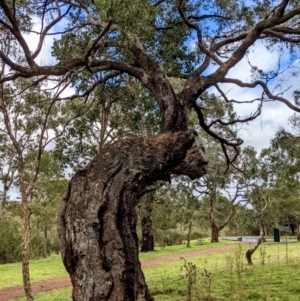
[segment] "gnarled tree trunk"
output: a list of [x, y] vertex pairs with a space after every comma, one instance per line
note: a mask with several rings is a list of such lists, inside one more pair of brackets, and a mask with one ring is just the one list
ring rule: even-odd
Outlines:
[[60, 209], [58, 223], [58, 231], [64, 264], [70, 275], [73, 286], [73, 300], [80, 301], [98, 301], [105, 300], [116, 301], [153, 300], [150, 294], [143, 275], [138, 257], [138, 240], [136, 232], [136, 225], [137, 219], [134, 208], [137, 204], [140, 197], [144, 192], [146, 186], [160, 180], [166, 180], [171, 173], [185, 174], [193, 178], [199, 177], [207, 172], [204, 167], [207, 163], [194, 131], [184, 130], [186, 131], [168, 132], [155, 137], [136, 138], [118, 142], [99, 155], [83, 169], [78, 171], [69, 183], [68, 189]]
[[219, 237], [220, 231], [224, 229], [230, 221], [233, 216], [234, 216], [235, 212], [235, 208], [237, 204], [234, 204], [234, 200], [232, 200], [230, 206], [230, 210], [226, 217], [222, 221], [218, 220], [215, 216], [216, 196], [217, 195], [214, 191], [210, 197], [210, 207], [209, 216], [211, 228], [211, 243], [215, 243], [219, 242]]
[[253, 210], [257, 224], [259, 227], [260, 232], [259, 237], [257, 241], [252, 247], [247, 250], [245, 256], [248, 264], [251, 265], [253, 264], [252, 260], [252, 256], [264, 240], [264, 223], [261, 217], [261, 215], [267, 206], [268, 204], [267, 202], [265, 206], [260, 212], [258, 210], [255, 202], [249, 193], [250, 192], [247, 192], [247, 196], [249, 201], [253, 208]]
[[246, 251], [245, 257], [246, 257], [247, 262], [249, 265], [253, 265], [252, 258], [252, 256], [254, 253], [258, 248], [260, 246], [264, 239], [264, 234], [263, 225], [261, 221], [259, 221], [260, 234], [258, 239], [254, 245]]

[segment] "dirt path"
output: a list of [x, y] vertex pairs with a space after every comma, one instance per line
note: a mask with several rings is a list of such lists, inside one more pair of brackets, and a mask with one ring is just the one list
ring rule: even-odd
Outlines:
[[[200, 255], [218, 253], [231, 251], [230, 250], [237, 245], [234, 244], [200, 250], [195, 250], [178, 254], [173, 255], [169, 255], [149, 260], [142, 262], [142, 268], [144, 269], [154, 265], [158, 265], [164, 263], [176, 261], [183, 257], [187, 259], [196, 257]], [[70, 278], [57, 278], [55, 279], [46, 280], [32, 283], [32, 289], [34, 294], [41, 292], [51, 291], [52, 290], [71, 286]], [[24, 291], [22, 286], [17, 286], [0, 290], [0, 301], [6, 301], [17, 298], [24, 297]]]

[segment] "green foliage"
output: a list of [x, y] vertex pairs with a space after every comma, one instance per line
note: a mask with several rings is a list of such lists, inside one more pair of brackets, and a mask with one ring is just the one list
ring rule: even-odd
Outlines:
[[117, 24], [121, 32], [127, 33], [136, 34], [141, 37], [148, 31], [154, 32], [152, 26], [154, 19], [154, 9], [147, 0], [126, 0], [122, 1], [114, 0], [95, 0], [96, 7], [96, 11], [99, 15], [101, 21], [107, 23], [111, 21], [116, 24]]
[[[130, 85], [136, 95], [131, 95], [121, 84], [117, 82], [110, 86], [99, 86], [90, 94], [88, 99], [84, 102], [79, 98], [65, 101], [61, 109], [62, 116], [59, 120], [59, 124], [65, 128], [62, 134], [61, 128], [56, 128], [56, 133], [59, 137], [56, 140], [56, 146], [53, 152], [55, 156], [61, 163], [65, 167], [70, 167], [75, 170], [80, 166], [86, 165], [93, 157], [118, 139], [129, 138], [137, 135], [141, 136], [141, 114], [145, 115], [145, 127], [148, 134], [153, 134], [158, 132], [158, 108], [152, 96], [136, 81], [130, 81]], [[80, 84], [79, 89], [87, 89], [86, 86], [90, 79], [86, 77]], [[137, 109], [138, 105], [135, 97], [138, 97], [143, 112]]]
[[274, 202], [271, 209], [265, 214], [271, 216], [275, 213], [277, 216], [277, 223], [279, 226], [293, 224], [297, 229], [298, 237], [300, 238], [299, 226], [300, 222], [299, 199], [300, 186], [299, 177], [300, 159], [299, 144], [300, 142], [299, 137], [287, 132], [283, 129], [280, 129], [272, 141], [271, 145], [268, 149], [264, 149], [261, 154], [261, 159], [263, 167], [263, 175], [265, 180], [268, 181], [270, 188], [270, 194]]
[[46, 255], [45, 252], [45, 241], [44, 230], [42, 229], [38, 229], [34, 230], [37, 232], [32, 231], [32, 236], [33, 236], [30, 242], [30, 257], [31, 259], [43, 257], [48, 256], [54, 253], [57, 254], [59, 253], [59, 246], [56, 227], [52, 227], [47, 233], [47, 244]]
[[[5, 216], [0, 219], [0, 263], [9, 263], [16, 262], [21, 260], [21, 235], [20, 230], [21, 226], [20, 219], [10, 213], [6, 212]], [[29, 246], [30, 250], [30, 258], [32, 259], [41, 257], [45, 256], [45, 245], [44, 228], [38, 227], [40, 228], [34, 227], [31, 231], [31, 238]], [[56, 227], [53, 227], [53, 223], [55, 223], [55, 215], [51, 217], [48, 216], [48, 221], [43, 223], [47, 223], [49, 226], [47, 234], [47, 255], [59, 252], [59, 247], [57, 235], [56, 231]], [[36, 217], [33, 217], [33, 224], [42, 217], [37, 215]], [[20, 203], [15, 207], [20, 207]]]
[[[31, 199], [28, 203], [31, 218], [30, 219], [31, 237], [29, 247], [30, 257], [33, 258], [41, 257], [54, 252], [58, 252], [59, 248], [56, 230], [56, 218], [58, 210], [58, 206], [63, 196], [66, 186], [67, 181], [61, 179], [62, 175], [62, 168], [57, 163], [52, 155], [48, 152], [44, 152], [41, 159], [41, 166], [39, 176], [32, 193]], [[5, 224], [0, 226], [1, 235], [0, 235], [1, 261], [15, 262], [21, 260], [21, 235], [20, 235], [22, 211], [21, 202], [15, 201], [13, 202], [7, 202], [4, 213], [4, 217], [0, 220], [0, 224]], [[29, 183], [31, 179], [31, 175], [35, 167], [36, 151], [29, 151], [24, 158], [24, 179], [25, 183]], [[44, 232], [47, 231], [47, 240]]]
[[242, 205], [238, 205], [236, 208], [236, 212], [226, 228], [226, 235], [231, 236], [254, 236], [259, 235], [259, 230], [258, 226], [255, 221], [253, 210]]
[[21, 239], [20, 230], [20, 225], [18, 221], [13, 218], [9, 217], [5, 217], [0, 219], [0, 263], [6, 263], [18, 261], [21, 259], [21, 249], [20, 245]]
[[204, 233], [200, 230], [197, 229], [193, 230], [191, 234], [191, 238], [192, 240], [199, 239], [207, 237], [207, 234]]

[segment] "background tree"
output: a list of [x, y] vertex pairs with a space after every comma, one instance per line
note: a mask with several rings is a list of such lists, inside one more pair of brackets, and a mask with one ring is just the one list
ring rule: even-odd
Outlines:
[[[58, 207], [67, 185], [67, 181], [63, 175], [63, 169], [51, 152], [44, 152], [41, 161], [41, 165], [38, 178], [33, 192], [30, 204], [30, 210], [32, 215], [30, 229], [31, 233], [33, 232], [38, 233], [42, 232], [43, 240], [43, 244], [42, 253], [45, 258], [50, 252], [57, 244], [56, 226]], [[35, 152], [28, 155], [30, 156], [26, 156], [26, 160], [34, 160], [35, 156]], [[48, 245], [52, 239], [52, 248]]]
[[[192, 108], [197, 114], [200, 127], [220, 143], [228, 164], [233, 162], [238, 152], [238, 146], [243, 142], [235, 135], [224, 136], [218, 130], [220, 124], [224, 126], [249, 121], [259, 116], [262, 103], [272, 100], [284, 103], [290, 108], [298, 112], [299, 108], [283, 97], [271, 92], [270, 86], [283, 70], [277, 68], [267, 72], [249, 60], [254, 72], [251, 82], [243, 82], [239, 79], [230, 77], [229, 72], [242, 60], [257, 41], [263, 42], [265, 47], [280, 53], [286, 49], [293, 50], [299, 43], [298, 21], [300, 10], [298, 2], [290, 1], [243, 3], [239, 1], [149, 1], [127, 0], [120, 2], [98, 0], [94, 3], [77, 0], [73, 2], [60, 0], [55, 2], [41, 1], [10, 2], [3, 0], [0, 4], [0, 14], [2, 34], [10, 37], [19, 50], [21, 59], [16, 62], [14, 54], [0, 51], [0, 58], [10, 69], [0, 81], [6, 83], [17, 78], [37, 77], [38, 82], [51, 76], [67, 86], [71, 81], [79, 83], [86, 74], [104, 72], [105, 76], [99, 79], [98, 84], [109, 83], [111, 79], [118, 78], [126, 79], [135, 78], [149, 91], [160, 110], [160, 135], [143, 138], [137, 137], [117, 142], [92, 160], [87, 167], [77, 172], [71, 180], [59, 213], [59, 235], [64, 263], [71, 276], [74, 300], [152, 300], [138, 262], [135, 207], [147, 186], [159, 180], [167, 180], [172, 173], [198, 178], [206, 172], [204, 166], [207, 162], [196, 134], [188, 125], [188, 113]], [[252, 99], [259, 102], [257, 112], [234, 119], [217, 119], [210, 122], [204, 116], [206, 102], [200, 97], [211, 88], [216, 89], [225, 102], [244, 102], [228, 99], [224, 90], [223, 83], [245, 88], [259, 88], [262, 97]], [[53, 52], [59, 62], [52, 64], [39, 65], [36, 60], [51, 29], [51, 35], [60, 34], [55, 42]], [[40, 39], [36, 49], [31, 51], [23, 35], [36, 31]], [[169, 79], [171, 77], [181, 78], [185, 81], [182, 89], [176, 90]], [[27, 17], [33, 15], [40, 20], [41, 30], [33, 30], [32, 18]], [[297, 52], [293, 52], [290, 62], [297, 59]], [[188, 42], [192, 42], [197, 47], [187, 47]], [[85, 89], [78, 89], [78, 95], [83, 94]], [[62, 20], [63, 30], [57, 25]]]
[[235, 214], [236, 208], [243, 201], [242, 197], [245, 191], [245, 184], [241, 181], [243, 173], [242, 168], [244, 167], [238, 162], [236, 168], [228, 168], [224, 154], [215, 142], [211, 142], [207, 150], [211, 162], [208, 169], [208, 173], [201, 179], [198, 182], [195, 186], [198, 193], [203, 196], [203, 202], [207, 204], [204, 207], [207, 213], [210, 222], [211, 234], [211, 242], [218, 242], [220, 231], [226, 227]]
[[261, 155], [264, 171], [264, 176], [270, 185], [272, 197], [274, 200], [274, 208], [276, 208], [278, 219], [277, 224], [290, 226], [289, 218], [293, 218], [296, 229], [298, 241], [300, 238], [299, 224], [300, 220], [299, 203], [300, 189], [299, 174], [300, 162], [299, 143], [300, 141], [298, 137], [282, 129], [277, 132], [275, 138], [271, 141], [271, 145], [269, 148], [262, 151]]
[[201, 207], [201, 202], [199, 202], [199, 195], [195, 188], [195, 182], [190, 179], [186, 177], [180, 177], [177, 181], [175, 189], [177, 190], [177, 195], [180, 197], [182, 206], [182, 216], [185, 218], [183, 219], [186, 229], [187, 227], [186, 241], [187, 239], [187, 247], [191, 247], [192, 229], [195, 224], [196, 220], [194, 219], [198, 218], [197, 211], [199, 211]]
[[123, 87], [107, 86], [101, 85], [86, 93], [84, 102], [76, 94], [62, 98], [63, 104], [61, 111], [60, 126], [56, 130], [57, 137], [56, 141], [55, 154], [63, 164], [70, 167], [74, 170], [87, 164], [96, 154], [100, 153], [108, 146], [112, 144], [118, 139], [122, 139], [136, 136], [144, 136], [148, 133], [153, 133], [157, 132], [157, 111], [153, 98], [149, 97], [149, 93], [137, 83], [130, 83], [126, 82], [126, 86], [130, 87], [129, 91]]
[[[1, 131], [0, 138], [0, 180], [2, 185], [2, 189], [0, 192], [0, 220], [3, 216], [3, 211], [6, 204], [9, 199], [9, 195], [8, 193], [11, 187], [15, 186], [14, 185], [16, 170], [16, 166], [14, 158], [14, 150], [13, 146], [11, 142], [8, 138], [4, 129], [1, 126], [0, 131]], [[3, 124], [3, 117], [4, 116], [0, 115], [0, 124], [4, 125]]]
[[145, 252], [154, 251], [154, 240], [153, 225], [152, 216], [153, 208], [152, 203], [154, 202], [153, 200], [155, 196], [155, 189], [154, 191], [150, 191], [148, 192], [141, 198], [139, 206], [138, 205], [138, 210], [140, 218], [142, 236], [141, 239], [141, 247], [140, 251]]
[[263, 176], [264, 172], [263, 167], [262, 169], [261, 161], [257, 158], [257, 154], [253, 147], [248, 147], [243, 149], [243, 152], [239, 159], [240, 159], [243, 166], [244, 176], [240, 179], [244, 184], [246, 188], [244, 196], [248, 203], [247, 205], [252, 209], [254, 218], [256, 223], [259, 230], [259, 236], [255, 243], [246, 251], [246, 258], [249, 265], [253, 264], [252, 260], [252, 256], [264, 240], [264, 237], [266, 234], [265, 220], [267, 220], [268, 216], [266, 213], [266, 209], [270, 208], [271, 203], [273, 199], [270, 198], [271, 192], [268, 181], [265, 181]]
[[252, 256], [264, 240], [265, 234], [265, 230], [264, 223], [263, 214], [265, 210], [270, 204], [270, 198], [268, 194], [260, 187], [255, 187], [255, 189], [253, 189], [252, 193], [250, 193], [248, 188], [245, 196], [248, 201], [249, 205], [251, 205], [256, 223], [259, 229], [259, 236], [255, 243], [247, 250], [245, 255], [247, 260], [248, 264], [251, 265], [253, 264], [252, 260]]
[[[30, 218], [32, 213], [29, 202], [33, 200], [35, 186], [37, 182], [41, 167], [41, 163], [44, 150], [50, 139], [49, 132], [54, 119], [52, 114], [56, 114], [55, 99], [49, 101], [50, 95], [42, 91], [40, 87], [35, 85], [29, 80], [20, 79], [8, 86], [1, 84], [0, 99], [3, 133], [8, 144], [7, 146], [10, 150], [9, 156], [14, 165], [8, 165], [8, 172], [11, 167], [11, 173], [9, 181], [13, 181], [14, 185], [18, 188], [21, 200], [22, 212], [21, 242], [22, 254], [22, 268], [23, 282], [26, 296], [28, 300], [33, 300], [30, 282], [29, 267], [30, 226]], [[2, 71], [6, 67], [3, 65]], [[12, 176], [15, 171], [15, 177]]]
[[255, 219], [253, 215], [253, 211], [251, 208], [247, 208], [244, 203], [236, 207], [236, 212], [235, 214], [229, 223], [227, 228], [226, 235], [235, 236], [242, 236], [244, 235], [255, 236], [259, 234], [259, 230], [256, 224]]

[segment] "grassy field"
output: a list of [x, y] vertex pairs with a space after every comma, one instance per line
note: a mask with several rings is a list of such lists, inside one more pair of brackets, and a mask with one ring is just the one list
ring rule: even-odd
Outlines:
[[[247, 245], [243, 244], [236, 247], [231, 253], [227, 253], [206, 255], [186, 261], [183, 259], [179, 261], [155, 266], [145, 269], [145, 276], [150, 289], [156, 301], [183, 301], [187, 300], [226, 301], [299, 301], [300, 289], [300, 243], [282, 244], [264, 244], [254, 255], [254, 266], [247, 266], [244, 255]], [[53, 278], [50, 274], [59, 277], [67, 276], [58, 257], [31, 262], [32, 280]], [[40, 301], [65, 301], [70, 300], [71, 289], [60, 289], [47, 293], [36, 294], [35, 300]], [[181, 245], [162, 249], [158, 248], [156, 252], [143, 254], [140, 255], [142, 261], [158, 257], [190, 250]], [[16, 265], [3, 265], [0, 269], [2, 287], [3, 280], [2, 275], [12, 276]], [[211, 247], [210, 244], [198, 246], [193, 244], [192, 250]], [[6, 266], [8, 271], [2, 269]]]
[[[30, 261], [30, 265], [31, 281], [36, 282], [41, 280], [57, 278], [64, 277], [69, 277], [62, 263], [61, 256], [57, 255], [45, 259], [33, 260]], [[203, 245], [196, 245], [194, 241], [192, 244], [192, 248], [188, 248], [184, 245], [169, 246], [164, 248], [158, 247], [156, 248], [155, 252], [144, 253], [140, 253], [140, 262], [147, 260], [161, 257], [172, 254], [188, 252], [191, 250], [195, 250], [209, 248], [214, 245], [210, 243]], [[0, 265], [0, 289], [4, 288], [18, 285], [22, 285], [21, 268], [21, 263], [19, 262], [17, 263]], [[228, 241], [222, 241], [217, 245], [220, 246], [232, 243]]]
[[[241, 245], [233, 250], [230, 254], [220, 254], [206, 255], [192, 260], [170, 263], [172, 264], [157, 266], [145, 270], [145, 275], [151, 291], [157, 301], [171, 300], [176, 301], [190, 300], [225, 301], [229, 300], [236, 301], [299, 301], [300, 287], [300, 243], [290, 243], [286, 251], [286, 247], [284, 244], [270, 245], [265, 245], [254, 255], [254, 266], [247, 266], [244, 255], [247, 245]], [[190, 290], [190, 298], [188, 299], [189, 292]]]

